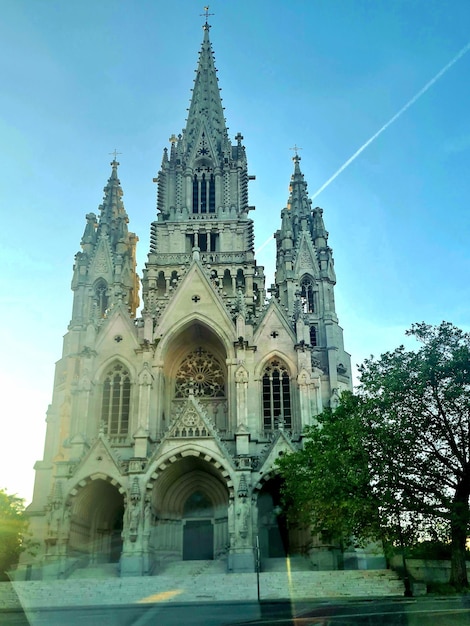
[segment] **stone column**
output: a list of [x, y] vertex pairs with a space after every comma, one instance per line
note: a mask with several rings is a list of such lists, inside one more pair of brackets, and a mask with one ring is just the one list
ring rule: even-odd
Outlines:
[[306, 371], [302, 370], [297, 377], [297, 381], [299, 389], [300, 418], [300, 428], [302, 431], [304, 425], [309, 425], [311, 421], [310, 385], [310, 377]]
[[121, 557], [121, 577], [134, 576], [142, 576], [144, 572], [144, 556], [143, 535], [144, 517], [143, 505], [138, 476], [133, 476], [131, 486], [125, 503], [124, 526], [122, 535], [123, 539], [123, 549]]
[[253, 547], [252, 522], [252, 510], [251, 501], [248, 484], [250, 480], [250, 475], [240, 472], [237, 491], [233, 501], [233, 511], [232, 520], [229, 519], [230, 549], [228, 561], [228, 570], [234, 572], [253, 572], [255, 567]]

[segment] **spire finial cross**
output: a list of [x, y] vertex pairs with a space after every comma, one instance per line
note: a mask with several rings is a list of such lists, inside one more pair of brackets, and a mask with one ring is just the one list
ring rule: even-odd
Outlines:
[[205, 22], [207, 25], [208, 21], [208, 17], [214, 15], [213, 13], [209, 13], [209, 5], [205, 6], [204, 7], [204, 13], [199, 15], [205, 17]]
[[298, 156], [298, 151], [301, 150], [302, 150], [302, 148], [297, 146], [297, 144], [294, 144], [294, 146], [288, 149], [295, 151], [294, 152], [296, 157]]
[[114, 162], [116, 162], [116, 159], [117, 155], [121, 154], [123, 153], [118, 152], [117, 149], [114, 149], [114, 151], [108, 154], [115, 156], [114, 157]]

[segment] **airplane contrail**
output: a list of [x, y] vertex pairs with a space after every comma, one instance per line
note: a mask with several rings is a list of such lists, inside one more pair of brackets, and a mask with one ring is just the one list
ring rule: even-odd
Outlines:
[[[310, 198], [313, 200], [327, 187], [376, 139], [394, 122], [423, 95], [462, 57], [470, 50], [470, 41], [431, 79], [395, 114], [372, 136], [327, 180]], [[255, 252], [258, 253], [273, 239], [270, 236]]]

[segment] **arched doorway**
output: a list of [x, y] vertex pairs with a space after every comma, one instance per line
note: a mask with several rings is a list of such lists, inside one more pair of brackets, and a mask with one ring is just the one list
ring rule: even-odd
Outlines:
[[122, 550], [122, 540], [121, 535], [123, 526], [124, 506], [124, 499], [118, 488], [105, 480], [97, 479], [84, 486], [73, 499], [71, 509], [71, 515], [69, 545], [69, 551], [71, 555], [80, 556], [88, 556], [88, 563], [98, 563], [119, 562]]
[[157, 561], [164, 562], [175, 560], [210, 560], [220, 558], [226, 554], [228, 543], [228, 491], [226, 482], [220, 471], [213, 464], [196, 456], [188, 455], [173, 463], [165, 469], [155, 482], [152, 493], [152, 501], [156, 516], [156, 522], [151, 539], [151, 549]]
[[212, 560], [214, 557], [214, 508], [211, 500], [204, 492], [198, 489], [191, 494], [187, 499], [184, 505], [183, 516], [183, 560]]
[[280, 477], [276, 476], [266, 482], [258, 493], [258, 530], [261, 558], [280, 558], [285, 557], [290, 553], [289, 539], [289, 535], [286, 518], [282, 511], [281, 504], [281, 497], [280, 493], [281, 481]]

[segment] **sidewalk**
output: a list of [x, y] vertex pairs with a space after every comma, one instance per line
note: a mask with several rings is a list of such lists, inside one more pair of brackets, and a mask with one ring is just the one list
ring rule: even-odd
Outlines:
[[[78, 579], [5, 583], [0, 585], [0, 608], [18, 607], [18, 598], [25, 609], [35, 607], [89, 606], [163, 602], [258, 601], [257, 574], [190, 574], [181, 577], [160, 575], [140, 578]], [[326, 598], [381, 597], [403, 597], [404, 591], [403, 584], [391, 570], [350, 570], [345, 571], [313, 572], [266, 572], [259, 575], [260, 595], [261, 600], [297, 600]]]

